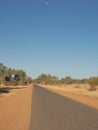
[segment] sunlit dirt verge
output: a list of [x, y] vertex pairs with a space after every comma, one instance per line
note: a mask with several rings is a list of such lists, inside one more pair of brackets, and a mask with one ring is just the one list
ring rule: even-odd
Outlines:
[[9, 92], [8, 93], [2, 92], [4, 93], [0, 94], [0, 130], [29, 130], [30, 121], [31, 107], [31, 103], [32, 87], [30, 86], [28, 87], [23, 87], [22, 89], [22, 87], [18, 89], [13, 89]]

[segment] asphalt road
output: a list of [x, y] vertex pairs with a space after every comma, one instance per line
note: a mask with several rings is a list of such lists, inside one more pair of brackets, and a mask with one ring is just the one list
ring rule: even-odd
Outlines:
[[32, 97], [32, 106], [31, 117], [30, 130], [98, 130], [98, 110], [95, 109], [77, 102], [49, 91], [43, 88], [36, 86], [35, 85], [33, 90]]

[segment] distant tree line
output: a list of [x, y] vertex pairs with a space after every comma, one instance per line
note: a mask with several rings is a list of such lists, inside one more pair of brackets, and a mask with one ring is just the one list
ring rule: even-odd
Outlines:
[[58, 77], [54, 76], [53, 76], [50, 74], [46, 75], [48, 74], [42, 74], [37, 77], [39, 78], [37, 78], [33, 81], [39, 84], [48, 84], [52, 85], [53, 84], [57, 84], [59, 81]]
[[[60, 79], [56, 76], [52, 76], [51, 74], [41, 74], [35, 79], [33, 79], [34, 84], [35, 83], [47, 85], [59, 85], [74, 84], [88, 84], [90, 85], [92, 90], [94, 90], [98, 84], [98, 77], [91, 77], [87, 79], [86, 78], [84, 79], [73, 79], [72, 77], [68, 76], [65, 77]], [[26, 85], [32, 83], [32, 79], [31, 78], [27, 76], [25, 71], [21, 69], [19, 70], [6, 67], [3, 63], [0, 63], [0, 85], [7, 85], [5, 86], [9, 85], [8, 86], [12, 85], [16, 86], [14, 85]]]
[[42, 74], [38, 76], [34, 81], [36, 83], [48, 85], [49, 83], [49, 85], [53, 85], [57, 84], [55, 85], [60, 84], [58, 85], [63, 84], [89, 84], [91, 87], [91, 89], [95, 89], [95, 88], [98, 84], [98, 77], [91, 77], [87, 79], [86, 78], [84, 79], [74, 79], [69, 76], [67, 76], [63, 78], [59, 79], [58, 77], [54, 76], [53, 76], [50, 74]]
[[26, 85], [31, 83], [32, 81], [33, 80], [29, 77], [27, 77], [26, 72], [21, 69], [19, 69], [21, 70], [13, 69], [7, 67], [2, 63], [0, 63], [0, 86], [2, 84], [3, 85], [10, 86], [11, 85], [15, 85], [13, 86], [18, 85]]

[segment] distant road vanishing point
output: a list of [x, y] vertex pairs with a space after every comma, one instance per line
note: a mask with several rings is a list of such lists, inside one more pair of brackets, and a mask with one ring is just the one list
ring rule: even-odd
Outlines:
[[32, 106], [31, 115], [30, 130], [98, 130], [98, 110], [82, 104], [65, 97], [62, 96], [52, 92], [44, 88], [40, 87], [36, 85], [34, 85], [32, 96]]

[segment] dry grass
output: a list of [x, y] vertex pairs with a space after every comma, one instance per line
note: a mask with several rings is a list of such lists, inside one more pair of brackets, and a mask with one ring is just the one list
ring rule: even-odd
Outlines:
[[56, 86], [52, 85], [45, 85], [43, 86], [49, 88], [53, 88], [53, 89], [67, 92], [79, 94], [82, 95], [80, 94], [87, 96], [93, 97], [94, 98], [98, 98], [98, 86], [96, 87], [96, 91], [90, 91], [90, 87], [92, 87], [88, 84], [74, 84], [70, 85], [60, 85]]

